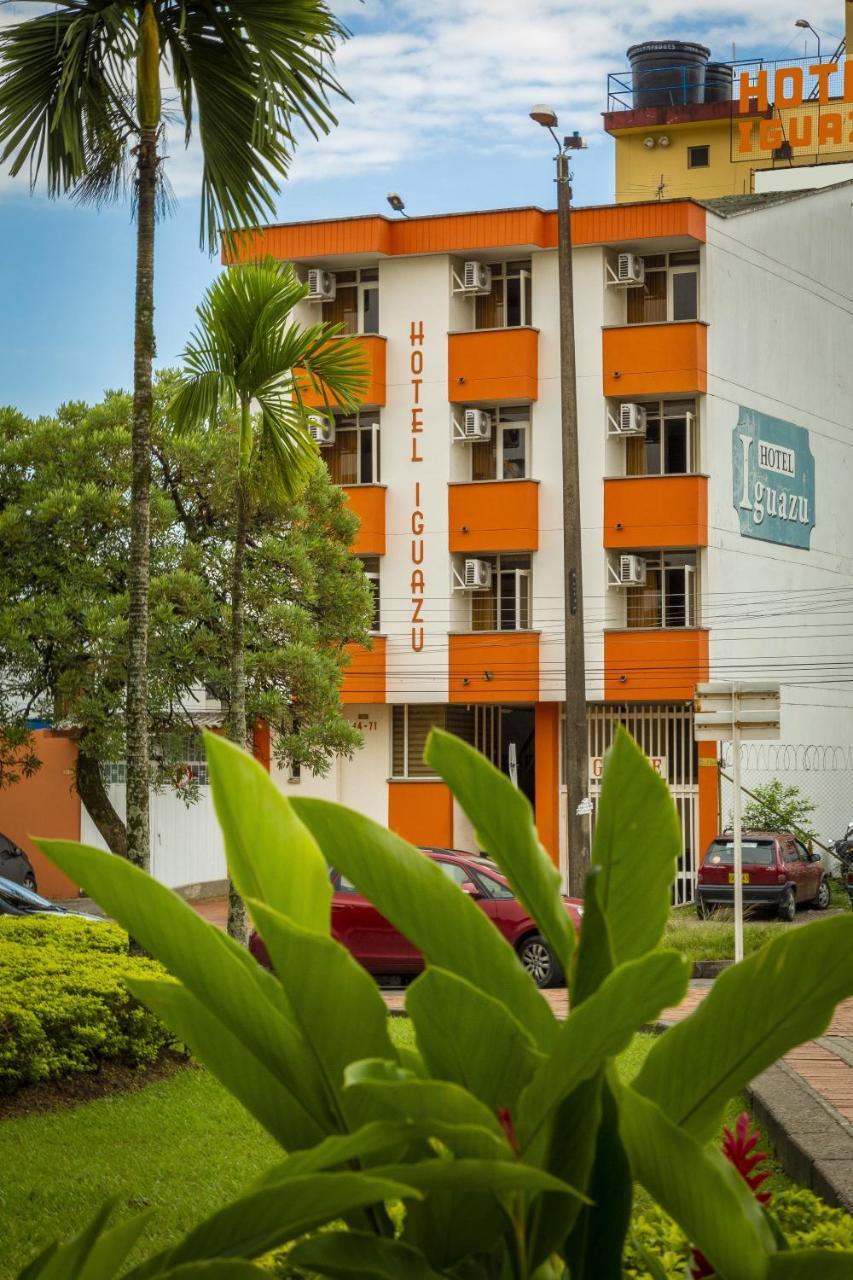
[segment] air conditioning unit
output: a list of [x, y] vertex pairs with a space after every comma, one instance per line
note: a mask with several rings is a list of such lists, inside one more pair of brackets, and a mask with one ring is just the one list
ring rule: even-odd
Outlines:
[[475, 294], [488, 294], [491, 289], [491, 266], [474, 261], [465, 261], [463, 271], [463, 286], [465, 291]]
[[627, 554], [619, 557], [618, 575], [620, 584], [628, 586], [639, 585], [645, 585], [646, 579], [646, 562], [644, 558], [636, 555]]
[[325, 419], [319, 418], [313, 418], [309, 420], [308, 427], [309, 432], [316, 443], [321, 447], [327, 447], [333, 445], [335, 441], [336, 431], [335, 424]]
[[308, 301], [329, 301], [334, 300], [336, 293], [336, 278], [333, 273], [317, 268], [313, 268], [308, 270]]
[[463, 580], [465, 588], [472, 591], [487, 590], [491, 587], [493, 570], [490, 562], [477, 559], [466, 559], [464, 563]]
[[629, 287], [643, 286], [645, 279], [645, 265], [641, 256], [630, 253], [619, 253], [617, 264], [617, 279], [619, 284]]
[[491, 439], [492, 431], [492, 420], [489, 412], [478, 409], [466, 409], [464, 413], [463, 430], [465, 439], [473, 441], [487, 441]]
[[619, 408], [618, 427], [618, 434], [628, 436], [645, 436], [646, 432], [647, 411], [644, 405], [633, 403], [622, 403]]

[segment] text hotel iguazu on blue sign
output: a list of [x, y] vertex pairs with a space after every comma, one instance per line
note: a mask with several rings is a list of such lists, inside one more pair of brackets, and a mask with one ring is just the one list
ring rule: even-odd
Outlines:
[[742, 536], [809, 550], [811, 531], [815, 524], [815, 467], [807, 429], [741, 406], [732, 439], [733, 485], [733, 501], [739, 517]]

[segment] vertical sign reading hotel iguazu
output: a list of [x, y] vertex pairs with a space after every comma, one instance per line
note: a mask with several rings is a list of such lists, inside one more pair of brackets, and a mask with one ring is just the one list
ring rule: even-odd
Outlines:
[[815, 467], [807, 429], [741, 406], [732, 441], [733, 479], [733, 501], [739, 517], [740, 531], [743, 536], [804, 549], [809, 549], [811, 531], [815, 524]]
[[[425, 526], [422, 505], [422, 479], [417, 470], [413, 470], [413, 502], [411, 518], [411, 647], [414, 652], [422, 652], [424, 644], [424, 626], [422, 615], [425, 592], [424, 555], [424, 536]], [[422, 321], [412, 321], [410, 327], [410, 366], [411, 408], [410, 427], [412, 464], [423, 463], [422, 437], [423, 429], [423, 409], [422, 404], [424, 327]]]

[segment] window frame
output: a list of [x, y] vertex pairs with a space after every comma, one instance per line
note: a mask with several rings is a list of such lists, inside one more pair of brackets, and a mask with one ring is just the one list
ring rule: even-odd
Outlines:
[[[473, 330], [483, 332], [493, 328], [510, 329], [528, 327], [532, 326], [532, 259], [510, 259], [499, 262], [487, 264], [491, 267], [491, 292], [497, 283], [501, 283], [501, 303], [504, 322], [501, 326], [477, 326], [476, 296], [474, 300]], [[506, 323], [509, 309], [508, 290], [508, 281], [517, 279], [520, 281], [520, 322], [512, 325]], [[517, 264], [519, 269], [510, 271], [507, 269]]]
[[[397, 703], [391, 704], [389, 743], [389, 766], [388, 779], [392, 782], [409, 782], [434, 781], [440, 776], [427, 770], [426, 764], [423, 772], [412, 772], [410, 760], [410, 713], [413, 709], [420, 710], [425, 706], [441, 714], [442, 720], [433, 715], [430, 721], [430, 728], [437, 726], [448, 730], [448, 714], [470, 712], [470, 732], [467, 738], [459, 732], [460, 726], [457, 721], [455, 728], [458, 736], [474, 745], [476, 733], [476, 722], [475, 709], [445, 702], [443, 703]], [[402, 751], [403, 773], [395, 773], [395, 760], [396, 734], [398, 723], [398, 711], [402, 719]]]
[[[339, 435], [354, 430], [358, 436], [355, 453], [357, 479], [353, 481], [332, 481], [342, 487], [346, 487], [381, 484], [381, 466], [380, 440], [381, 418], [378, 410], [335, 416], [335, 428], [336, 436], [335, 445], [321, 451], [321, 456], [332, 453], [336, 447]], [[362, 433], [371, 432], [371, 459], [373, 475], [369, 480], [362, 479]], [[362, 424], [362, 418], [369, 419]], [[332, 471], [326, 462], [327, 470]]]
[[[699, 474], [698, 465], [700, 452], [698, 436], [699, 426], [699, 399], [661, 398], [644, 403], [648, 419], [656, 423], [660, 434], [658, 450], [659, 456], [659, 470], [628, 471], [629, 453], [632, 442], [645, 445], [647, 436], [627, 436], [624, 440], [624, 474], [626, 478], [658, 478], [692, 476]], [[683, 471], [671, 471], [667, 469], [667, 455], [668, 451], [666, 423], [683, 419], [685, 424], [685, 449], [687, 469]], [[690, 404], [692, 408], [675, 408]]]
[[[361, 562], [364, 574], [370, 584], [373, 597], [374, 607], [369, 634], [374, 635], [381, 634], [381, 557], [377, 555], [358, 556]], [[368, 561], [371, 565], [375, 560], [376, 568], [368, 567]]]
[[[492, 419], [493, 440], [495, 445], [494, 458], [495, 464], [493, 476], [476, 479], [474, 475], [474, 450], [478, 442], [473, 442], [470, 450], [469, 467], [469, 483], [492, 483], [499, 480], [529, 479], [531, 474], [531, 463], [532, 417], [530, 404], [523, 409], [496, 405], [485, 407]], [[505, 465], [503, 431], [518, 429], [523, 433], [523, 455], [524, 475], [519, 477], [508, 477], [503, 474]], [[516, 413], [524, 416], [515, 417]]]
[[[635, 552], [646, 561], [647, 570], [656, 570], [660, 573], [659, 602], [657, 612], [659, 621], [654, 625], [631, 624], [627, 603], [633, 596], [645, 591], [645, 587], [635, 586], [626, 588], [626, 605], [625, 630], [654, 630], [683, 631], [695, 629], [700, 626], [699, 567], [699, 551], [665, 549], [656, 552], [642, 551]], [[670, 576], [684, 572], [684, 623], [674, 623], [670, 620], [676, 607], [672, 598], [678, 595], [669, 584]], [[685, 558], [685, 563], [667, 565], [666, 561], [678, 557]]]
[[[626, 295], [626, 326], [635, 326], [641, 324], [686, 323], [695, 323], [699, 321], [701, 309], [701, 275], [702, 267], [701, 250], [682, 250], [658, 254], [640, 255], [645, 263], [663, 258], [662, 265], [646, 266], [647, 277], [652, 275], [665, 274], [666, 284], [665, 292], [666, 316], [665, 320], [629, 319], [630, 309], [627, 305]], [[676, 320], [674, 316], [674, 297], [673, 276], [693, 273], [696, 277], [696, 315]], [[688, 255], [696, 255], [696, 262], [678, 261]], [[643, 291], [643, 302], [647, 297]]]
[[[488, 594], [484, 592], [469, 592], [469, 633], [474, 634], [529, 632], [533, 630], [532, 557], [530, 553], [503, 552], [475, 557], [491, 563], [493, 572], [495, 628], [474, 628], [475, 605], [477, 597]], [[512, 575], [511, 601], [516, 625], [511, 628], [502, 625], [504, 603], [503, 577]], [[512, 566], [503, 568], [502, 560], [518, 560], [527, 559], [527, 566]], [[517, 626], [523, 607], [526, 611], [526, 626]], [[526, 593], [526, 600], [521, 599]]]
[[[702, 168], [710, 167], [710, 144], [700, 144], [693, 146], [687, 146], [687, 169]], [[693, 157], [696, 152], [704, 153], [704, 159], [696, 162]]]
[[[354, 330], [344, 331], [341, 336], [353, 336], [379, 334], [379, 290], [378, 267], [364, 268], [349, 268], [334, 272], [338, 289], [355, 289], [355, 306], [356, 326]], [[376, 329], [365, 330], [365, 292], [371, 289], [377, 290]], [[324, 301], [321, 305], [321, 313], [323, 320], [328, 319], [322, 310], [327, 305]], [[342, 277], [354, 276], [356, 278], [340, 281]]]

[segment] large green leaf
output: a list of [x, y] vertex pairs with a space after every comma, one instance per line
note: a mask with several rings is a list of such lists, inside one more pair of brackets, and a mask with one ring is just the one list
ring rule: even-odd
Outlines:
[[635, 1033], [667, 1007], [679, 1002], [687, 988], [688, 972], [685, 959], [674, 951], [659, 951], [625, 964], [611, 974], [593, 995], [573, 1011], [561, 1027], [558, 1038], [549, 1056], [541, 1065], [521, 1096], [517, 1114], [517, 1126], [522, 1149], [526, 1150], [556, 1107], [581, 1083], [588, 1078], [607, 1060], [625, 1049]]
[[570, 1006], [576, 1010], [589, 996], [594, 993], [614, 968], [613, 947], [610, 935], [610, 927], [601, 902], [601, 868], [593, 867], [587, 873], [584, 898], [585, 904], [584, 924], [576, 959], [574, 972], [570, 978]]
[[206, 733], [205, 746], [215, 809], [222, 830], [230, 875], [243, 899], [258, 899], [308, 929], [327, 935], [329, 930], [332, 889], [327, 864], [316, 843], [264, 768], [252, 757], [224, 738]]
[[605, 1079], [602, 1083], [602, 1117], [598, 1132], [595, 1160], [588, 1189], [593, 1203], [583, 1208], [564, 1247], [563, 1255], [568, 1262], [572, 1280], [623, 1280], [623, 1250], [630, 1220], [632, 1203], [632, 1181], [631, 1170], [619, 1133], [618, 1106], [608, 1083]]
[[670, 890], [681, 849], [680, 823], [666, 783], [655, 773], [646, 757], [620, 726], [606, 760], [592, 852], [592, 865], [601, 866], [601, 904], [609, 923], [616, 965], [653, 949], [662, 937], [670, 906]]
[[418, 1198], [421, 1194], [409, 1184], [369, 1174], [342, 1172], [300, 1176], [251, 1193], [231, 1203], [194, 1229], [175, 1246], [146, 1261], [127, 1275], [126, 1280], [146, 1280], [183, 1264], [207, 1259], [259, 1257], [306, 1232], [335, 1220], [356, 1209], [381, 1205], [386, 1201]]
[[588, 1204], [587, 1197], [564, 1181], [545, 1171], [517, 1161], [502, 1161], [436, 1158], [431, 1160], [378, 1167], [370, 1171], [372, 1176], [403, 1180], [409, 1185], [425, 1192], [435, 1191], [443, 1194], [460, 1191], [485, 1191], [498, 1194], [519, 1190], [553, 1192], [574, 1197]]
[[288, 1146], [306, 1146], [326, 1135], [327, 1130], [327, 1103], [314, 1068], [313, 1060], [294, 1024], [279, 982], [221, 930], [207, 923], [177, 895], [126, 860], [100, 850], [68, 842], [39, 841], [42, 850], [173, 973], [195, 997], [229, 1029], [287, 1089], [300, 1106], [291, 1113], [294, 1128]]
[[435, 863], [394, 834], [365, 817], [325, 801], [300, 797], [291, 802], [299, 817], [314, 835], [329, 863], [345, 874], [385, 917], [421, 951], [430, 963], [459, 975], [504, 1004], [531, 1033], [539, 1046], [548, 1048], [558, 1027], [548, 1004], [518, 960], [511, 947], [475, 903], [444, 875]]
[[575, 942], [574, 928], [563, 903], [560, 873], [538, 839], [531, 806], [525, 795], [481, 754], [454, 735], [433, 728], [426, 746], [425, 759], [446, 782], [474, 826], [480, 846], [495, 859], [508, 879], [516, 896], [535, 920], [567, 976]]
[[440, 1274], [433, 1270], [421, 1252], [400, 1241], [382, 1238], [363, 1232], [324, 1232], [300, 1242], [292, 1249], [288, 1257], [289, 1264], [322, 1276], [359, 1280], [369, 1277], [373, 1280], [441, 1280]]
[[[128, 1222], [108, 1230], [107, 1223], [117, 1203], [114, 1198], [105, 1202], [78, 1234], [68, 1242], [50, 1246], [26, 1266], [20, 1274], [20, 1280], [105, 1280], [113, 1276], [135, 1243], [149, 1215], [139, 1215]], [[101, 1264], [110, 1265], [112, 1270], [104, 1270]]]
[[123, 1265], [145, 1229], [150, 1224], [151, 1210], [146, 1210], [102, 1232], [94, 1242], [85, 1263], [79, 1273], [79, 1280], [111, 1280], [122, 1271]]
[[275, 969], [288, 995], [291, 1007], [304, 1041], [314, 1058], [315, 1070], [323, 1081], [330, 1101], [341, 1117], [344, 1071], [350, 1063], [374, 1056], [394, 1060], [396, 1053], [388, 1031], [388, 1011], [373, 979], [348, 951], [335, 940], [300, 927], [279, 912], [247, 897], [246, 903], [264, 939]]
[[[256, 1266], [249, 1262], [237, 1259], [189, 1262], [188, 1263], [160, 1274], [157, 1280], [269, 1280], [270, 1274], [268, 1268]], [[109, 1273], [109, 1280], [113, 1280], [114, 1273]], [[102, 1280], [108, 1280], [108, 1276], [105, 1272]]]
[[823, 1034], [839, 1001], [853, 994], [853, 919], [849, 915], [824, 920], [786, 932], [740, 963], [722, 973], [695, 1012], [661, 1037], [651, 1051], [634, 1083], [636, 1090], [655, 1100], [675, 1122], [703, 1141], [715, 1133], [726, 1101], [792, 1047]]
[[808, 1249], [808, 1250], [780, 1252], [770, 1258], [767, 1276], [769, 1280], [849, 1280], [853, 1273], [853, 1252], [848, 1251], [821, 1249]]
[[390, 1063], [378, 1060], [366, 1060], [350, 1064], [345, 1073], [346, 1088], [361, 1100], [366, 1119], [389, 1119], [419, 1123], [438, 1123], [475, 1126], [493, 1134], [504, 1142], [504, 1133], [495, 1113], [472, 1093], [457, 1084], [446, 1081], [414, 1078]]
[[315, 1146], [304, 1151], [294, 1153], [282, 1162], [269, 1168], [252, 1185], [252, 1190], [259, 1190], [298, 1176], [346, 1166], [352, 1161], [370, 1159], [380, 1154], [395, 1159], [417, 1138], [425, 1136], [426, 1130], [406, 1121], [372, 1122], [349, 1134], [333, 1135]]
[[460, 1084], [491, 1108], [513, 1107], [521, 1090], [544, 1059], [525, 1029], [503, 1004], [473, 987], [471, 983], [444, 970], [430, 967], [409, 987], [405, 1004], [413, 1022], [418, 1043], [431, 1075]]
[[768, 1254], [775, 1251], [775, 1240], [761, 1208], [742, 1178], [717, 1150], [700, 1145], [689, 1133], [672, 1123], [654, 1102], [636, 1093], [631, 1087], [617, 1087], [611, 1077], [619, 1108], [621, 1137], [636, 1180], [641, 1182], [661, 1207], [678, 1223], [691, 1241], [703, 1252], [723, 1280], [765, 1280]]

